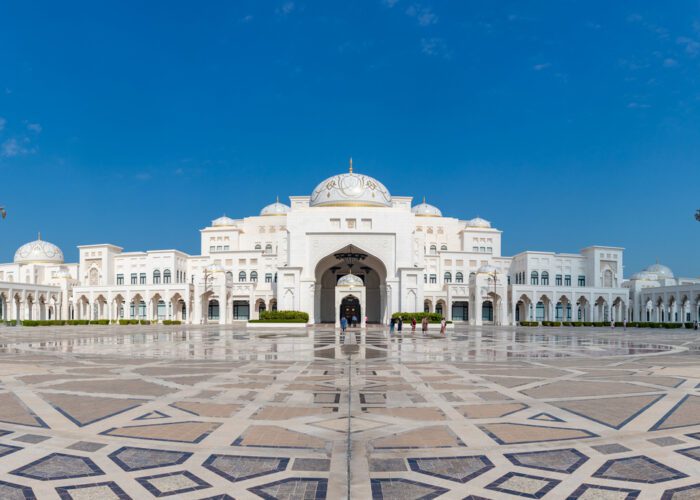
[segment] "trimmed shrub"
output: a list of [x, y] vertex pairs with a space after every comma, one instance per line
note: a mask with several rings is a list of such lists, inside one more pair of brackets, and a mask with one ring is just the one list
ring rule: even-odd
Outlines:
[[151, 321], [149, 320], [138, 320], [138, 324], [143, 325], [150, 325], [151, 323]]
[[273, 320], [276, 322], [308, 322], [309, 318], [308, 313], [302, 311], [284, 310], [280, 310], [276, 311], [264, 311], [260, 312], [260, 321], [269, 321]]
[[429, 323], [440, 323], [444, 317], [438, 313], [414, 312], [398, 312], [392, 314], [392, 318], [395, 319], [402, 318], [404, 322], [410, 322], [414, 317], [417, 323], [421, 323], [424, 317], [428, 318]]
[[180, 325], [182, 321], [178, 320], [163, 320], [162, 323], [164, 325]]
[[17, 320], [8, 320], [3, 323], [7, 326], [17, 326]]
[[22, 326], [30, 327], [34, 327], [39, 326], [39, 321], [33, 320], [23, 320], [22, 322]]
[[686, 322], [684, 325], [686, 329], [692, 329], [694, 328], [694, 324], [691, 322]]
[[250, 320], [247, 322], [254, 323], [307, 323], [307, 320], [301, 319], [274, 319], [264, 320], [260, 319], [258, 320]]
[[539, 322], [535, 321], [520, 321], [520, 326], [529, 327], [535, 327], [539, 326]]

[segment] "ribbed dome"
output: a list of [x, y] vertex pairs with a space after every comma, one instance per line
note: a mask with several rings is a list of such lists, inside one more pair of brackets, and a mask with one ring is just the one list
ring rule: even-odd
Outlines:
[[266, 206], [260, 211], [260, 216], [281, 216], [286, 215], [290, 211], [290, 207], [284, 204], [279, 202], [279, 197], [275, 203]]
[[351, 160], [349, 172], [330, 177], [319, 184], [310, 195], [310, 207], [327, 206], [369, 206], [392, 207], [391, 194], [382, 183], [371, 177], [353, 172]]
[[485, 228], [489, 228], [491, 227], [491, 223], [483, 218], [477, 217], [467, 221], [466, 226], [470, 227]]
[[235, 220], [228, 217], [224, 215], [224, 216], [218, 218], [212, 221], [212, 226], [218, 227], [223, 226], [231, 226], [235, 225]]
[[341, 277], [337, 282], [337, 286], [364, 286], [364, 283], [361, 278], [352, 274], [348, 274]]
[[14, 256], [14, 262], [19, 264], [42, 263], [51, 263], [62, 264], [64, 261], [64, 257], [60, 248], [49, 242], [41, 240], [41, 236], [36, 240], [25, 244], [18, 248]]
[[419, 204], [414, 206], [411, 210], [416, 216], [429, 217], [442, 217], [441, 211], [436, 207], [432, 205], [426, 203], [425, 198], [423, 198], [423, 202]]
[[674, 278], [674, 274], [670, 268], [664, 265], [658, 263], [647, 267], [643, 272], [650, 273], [654, 273], [659, 278]]

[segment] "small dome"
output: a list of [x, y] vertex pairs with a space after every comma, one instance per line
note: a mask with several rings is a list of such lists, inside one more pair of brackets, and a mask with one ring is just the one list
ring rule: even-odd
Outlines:
[[337, 282], [337, 286], [364, 286], [363, 280], [359, 277], [352, 274], [348, 274], [341, 277]]
[[491, 223], [483, 218], [477, 217], [467, 221], [466, 226], [469, 227], [485, 228], [489, 228], [491, 227]]
[[478, 267], [477, 273], [482, 274], [492, 274], [498, 271], [498, 270], [495, 266], [486, 264], [488, 265], [484, 265], [479, 268]]
[[656, 281], [657, 278], [655, 274], [649, 272], [643, 271], [636, 273], [632, 275], [630, 279], [633, 280]]
[[36, 240], [22, 245], [15, 253], [14, 258], [14, 262], [18, 264], [42, 263], [61, 264], [64, 262], [64, 257], [60, 248], [49, 242], [41, 240], [41, 236]]
[[423, 202], [419, 204], [414, 206], [411, 210], [413, 214], [417, 216], [428, 217], [442, 217], [441, 211], [436, 207], [432, 205], [426, 203], [425, 198], [423, 198]]
[[228, 217], [224, 215], [224, 216], [218, 218], [212, 221], [212, 226], [216, 227], [225, 226], [234, 226], [235, 224], [235, 220]]
[[392, 201], [390, 193], [382, 183], [371, 177], [353, 172], [351, 159], [349, 172], [330, 177], [319, 184], [312, 193], [310, 199], [310, 207], [325, 206], [367, 206], [392, 207]]
[[657, 277], [657, 279], [674, 278], [674, 274], [670, 268], [664, 265], [656, 263], [650, 266], [645, 269], [644, 272], [649, 273], [654, 273]]
[[279, 198], [277, 198], [276, 202], [266, 206], [260, 211], [260, 216], [281, 216], [286, 215], [290, 211], [290, 207], [284, 204], [279, 202]]

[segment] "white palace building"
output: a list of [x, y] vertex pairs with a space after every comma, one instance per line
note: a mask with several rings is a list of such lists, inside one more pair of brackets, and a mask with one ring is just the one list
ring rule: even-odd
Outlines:
[[699, 284], [668, 282], [665, 270], [645, 271], [623, 285], [623, 248], [591, 245], [578, 254], [526, 251], [511, 257], [501, 255], [502, 232], [480, 217], [464, 220], [443, 215], [437, 207], [424, 202], [412, 205], [412, 197], [394, 196], [375, 178], [353, 172], [351, 163], [350, 172], [332, 176], [317, 185], [310, 196], [291, 196], [289, 205], [277, 202], [264, 207], [258, 215], [237, 219], [222, 216], [201, 231], [201, 253], [195, 256], [176, 250], [125, 251], [114, 244], [79, 245], [79, 263], [65, 263], [61, 249], [40, 238], [17, 249], [13, 263], [0, 264], [0, 318], [5, 320], [42, 319], [117, 319], [180, 320], [186, 323], [229, 323], [257, 318], [262, 310], [301, 310], [309, 313], [309, 323], [337, 323], [342, 315], [356, 315], [361, 322], [387, 323], [394, 312], [438, 311], [449, 320], [480, 324], [512, 325], [521, 320], [606, 321], [627, 319], [670, 321], [698, 317]]

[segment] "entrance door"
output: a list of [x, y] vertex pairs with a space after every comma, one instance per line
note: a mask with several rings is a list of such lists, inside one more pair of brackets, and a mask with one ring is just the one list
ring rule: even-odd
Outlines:
[[340, 318], [344, 317], [348, 320], [348, 324], [352, 324], [352, 319], [354, 315], [357, 324], [361, 323], [361, 310], [360, 303], [358, 298], [352, 296], [348, 296], [343, 299], [340, 306], [339, 316]]

